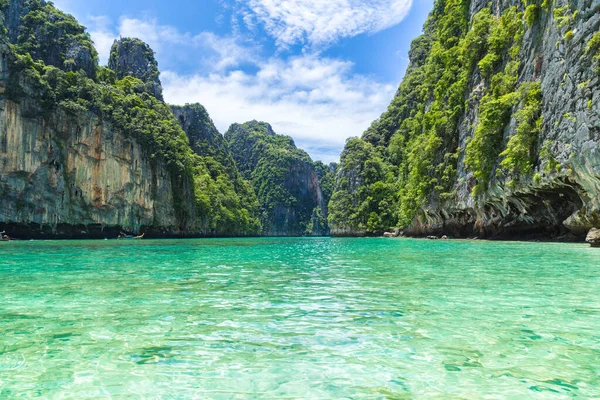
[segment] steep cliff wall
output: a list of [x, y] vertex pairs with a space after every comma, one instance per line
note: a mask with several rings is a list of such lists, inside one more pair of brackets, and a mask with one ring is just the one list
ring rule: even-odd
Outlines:
[[22, 110], [27, 106], [0, 98], [0, 220], [4, 229], [17, 237], [113, 237], [120, 231], [177, 234], [180, 228], [173, 206], [171, 178], [163, 162], [154, 162], [136, 141], [119, 133], [93, 115], [81, 119], [60, 113], [54, 114], [52, 120], [25, 117]]
[[223, 165], [233, 176], [239, 174], [234, 160], [226, 142], [222, 134], [218, 131], [205, 108], [200, 104], [187, 104], [183, 106], [171, 106], [172, 111], [189, 139], [190, 145], [196, 154], [203, 156], [208, 156], [213, 158]]
[[218, 131], [205, 108], [199, 104], [187, 104], [183, 106], [170, 106], [173, 112], [187, 136], [191, 147], [197, 156], [199, 160], [195, 175], [196, 197], [196, 205], [200, 212], [211, 217], [208, 224], [211, 234], [225, 236], [235, 236], [258, 235], [262, 232], [259, 214], [259, 206], [257, 197], [252, 186], [239, 172], [223, 135]]
[[345, 150], [331, 207], [330, 225], [334, 234], [353, 234], [376, 233], [397, 226], [414, 235], [445, 234], [457, 236], [512, 237], [534, 236], [583, 238], [589, 229], [600, 224], [600, 3], [596, 0], [554, 1], [485, 1], [438, 0], [425, 26], [425, 34], [413, 42], [409, 69], [390, 107], [360, 139], [351, 140]]
[[[0, 225], [14, 237], [112, 237], [122, 230], [130, 232], [146, 232], [150, 235], [211, 235], [214, 216], [197, 208], [194, 174], [202, 171], [204, 164], [193, 153], [184, 134], [168, 106], [148, 92], [142, 81], [129, 75], [117, 81], [115, 71], [97, 65], [96, 52], [86, 31], [75, 19], [42, 0], [11, 0], [0, 4], [0, 105], [0, 180], [3, 197], [0, 206]], [[134, 64], [146, 61], [128, 57]]]

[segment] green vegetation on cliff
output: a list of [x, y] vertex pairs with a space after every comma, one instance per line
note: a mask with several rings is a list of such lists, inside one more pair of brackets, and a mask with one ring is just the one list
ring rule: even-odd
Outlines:
[[[330, 205], [329, 221], [333, 230], [342, 233], [379, 233], [393, 227], [408, 227], [416, 221], [423, 221], [426, 205], [443, 203], [455, 199], [459, 157], [464, 156], [466, 168], [473, 174], [472, 196], [477, 200], [484, 194], [500, 159], [500, 167], [515, 177], [531, 173], [538, 133], [541, 128], [541, 88], [538, 81], [519, 85], [520, 50], [526, 29], [538, 19], [548, 6], [532, 2], [525, 15], [516, 7], [507, 7], [499, 16], [489, 5], [470, 15], [471, 0], [437, 0], [424, 28], [424, 34], [413, 41], [410, 52], [410, 64], [404, 79], [387, 111], [365, 132], [362, 138], [349, 140], [342, 155], [339, 178]], [[512, 117], [517, 121], [516, 133], [506, 143], [504, 131]], [[470, 97], [474, 76], [482, 79], [483, 83], [476, 96]], [[473, 129], [473, 135], [463, 143], [458, 132]], [[465, 116], [466, 110], [474, 108], [477, 114]]]
[[[253, 121], [243, 124], [233, 124], [225, 135], [225, 137], [240, 173], [253, 184], [260, 206], [263, 232], [268, 235], [289, 235], [326, 234], [326, 210], [322, 192], [319, 183], [319, 176], [312, 161], [306, 152], [297, 148], [290, 137], [275, 134], [268, 123]], [[322, 179], [326, 182], [331, 181], [331, 172], [320, 169]]]
[[29, 54], [35, 60], [43, 61], [46, 65], [50, 65], [68, 71], [83, 71], [90, 77], [94, 77], [96, 72], [98, 56], [91, 39], [85, 28], [78, 23], [73, 16], [64, 13], [56, 8], [50, 3], [40, 0], [24, 0], [20, 2], [13, 1], [12, 7], [22, 6], [23, 10], [29, 10], [19, 19], [11, 20], [8, 11], [8, 2], [2, 6], [8, 26], [8, 35], [17, 40], [13, 40], [16, 52], [20, 54]]
[[384, 161], [371, 143], [358, 139], [349, 139], [341, 156], [342, 169], [336, 183], [336, 188], [329, 203], [329, 222], [339, 227], [351, 227], [361, 234], [365, 233], [372, 234], [385, 230], [387, 226], [393, 226], [397, 220], [393, 205], [396, 194], [396, 187], [393, 173], [389, 164]]
[[122, 79], [129, 76], [134, 77], [142, 81], [146, 86], [146, 90], [160, 100], [162, 100], [162, 86], [159, 77], [160, 74], [154, 52], [149, 45], [136, 38], [121, 38], [114, 42], [111, 48], [110, 56], [107, 67], [115, 72], [117, 79]]
[[196, 204], [203, 214], [211, 215], [209, 223], [212, 233], [222, 235], [258, 235], [261, 231], [257, 197], [251, 185], [239, 172], [223, 137], [217, 130], [204, 107], [199, 104], [187, 104], [183, 106], [170, 106], [186, 134], [193, 150], [203, 161], [203, 167], [196, 170], [195, 176]]
[[[170, 174], [174, 207], [182, 231], [207, 235], [251, 235], [259, 233], [260, 227], [257, 216], [257, 200], [248, 183], [232, 170], [233, 162], [204, 152], [194, 152], [187, 137], [170, 107], [160, 99], [157, 65], [151, 49], [138, 39], [124, 39], [114, 44], [110, 63], [115, 70], [98, 66], [96, 53], [84, 28], [76, 23], [74, 18], [59, 11], [52, 4], [36, 0], [31, 0], [24, 3], [14, 2], [21, 12], [20, 23], [9, 27], [8, 31], [18, 31], [17, 40], [11, 46], [9, 73], [5, 94], [10, 100], [21, 103], [27, 118], [42, 118], [51, 124], [54, 116], [64, 114], [77, 123], [91, 116], [141, 143], [148, 159], [165, 164]], [[12, 14], [5, 3], [3, 10], [5, 21]], [[89, 54], [90, 58], [81, 58], [81, 54]], [[8, 35], [3, 41], [9, 42]]]

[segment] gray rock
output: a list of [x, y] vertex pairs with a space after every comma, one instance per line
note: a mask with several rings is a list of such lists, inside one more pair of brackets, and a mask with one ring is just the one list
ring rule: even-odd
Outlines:
[[[136, 141], [115, 130], [90, 113], [84, 117], [75, 118], [58, 112], [53, 115], [50, 121], [40, 118], [26, 118], [22, 113], [28, 102], [16, 103], [6, 100], [0, 100], [0, 191], [2, 198], [0, 205], [0, 224], [21, 236], [34, 236], [43, 233], [52, 236], [80, 235], [82, 231], [119, 229], [135, 232], [150, 229], [177, 234], [180, 228], [173, 205], [172, 182], [165, 164], [152, 159]], [[183, 194], [189, 192], [189, 188], [180, 187]]]
[[591, 243], [589, 244], [593, 247], [600, 247], [600, 229], [592, 228], [588, 233], [586, 238], [586, 242]]
[[[484, 194], [475, 200], [471, 193], [476, 180], [465, 164], [465, 152], [467, 144], [473, 137], [479, 116], [479, 104], [488, 83], [476, 69], [469, 79], [468, 92], [465, 97], [469, 101], [451, 140], [445, 139], [443, 152], [452, 153], [458, 150], [457, 172], [451, 192], [456, 195], [442, 199], [434, 190], [405, 231], [410, 236], [438, 235], [444, 232], [456, 237], [505, 238], [538, 236], [559, 238], [571, 234], [582, 240], [589, 229], [600, 224], [600, 75], [597, 71], [597, 63], [586, 51], [586, 46], [600, 25], [600, 2], [596, 0], [551, 1], [549, 11], [543, 11], [531, 27], [526, 27], [524, 39], [519, 56], [518, 85], [529, 82], [540, 82], [543, 94], [542, 107], [543, 122], [534, 153], [535, 163], [531, 173], [520, 177], [516, 186], [510, 183], [514, 179], [500, 168], [502, 157], [497, 158], [492, 173], [492, 178]], [[512, 5], [524, 12], [524, 4], [515, 0], [471, 0], [469, 6], [471, 15], [489, 4], [496, 16]], [[344, 191], [353, 196], [361, 190], [360, 165], [341, 165], [338, 176], [352, 184]], [[579, 15], [566, 26], [559, 26], [553, 17], [553, 9], [567, 5]], [[514, 133], [517, 125], [514, 112], [504, 131], [504, 147]], [[332, 233], [336, 234], [342, 228], [347, 231], [358, 230], [355, 226], [332, 226]], [[367, 141], [376, 141], [368, 129], [362, 137]], [[574, 34], [570, 41], [564, 38], [568, 31]], [[420, 61], [411, 53], [411, 63]], [[452, 147], [454, 142], [458, 143], [458, 149]]]
[[146, 84], [147, 91], [155, 96], [159, 100], [163, 101], [162, 86], [159, 76], [158, 64], [155, 58], [154, 52], [149, 45], [137, 38], [121, 38], [113, 43], [111, 50], [108, 67], [114, 71], [119, 79], [129, 76], [139, 79]]

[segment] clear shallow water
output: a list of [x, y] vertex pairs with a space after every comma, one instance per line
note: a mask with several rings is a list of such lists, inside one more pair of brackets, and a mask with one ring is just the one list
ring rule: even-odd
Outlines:
[[442, 241], [399, 239], [304, 239], [243, 239], [168, 241], [12, 242], [0, 245], [0, 397], [83, 398], [407, 398], [588, 398], [600, 395], [600, 250], [572, 244]]

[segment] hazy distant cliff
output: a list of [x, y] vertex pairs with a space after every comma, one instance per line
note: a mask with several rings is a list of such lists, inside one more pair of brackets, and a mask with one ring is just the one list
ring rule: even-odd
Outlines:
[[329, 233], [326, 222], [327, 210], [327, 199], [324, 199], [320, 181], [327, 179], [325, 169], [321, 178], [315, 169], [315, 165], [305, 152], [297, 148], [290, 137], [276, 134], [270, 125], [263, 122], [252, 121], [244, 124], [233, 124], [224, 135], [241, 174], [253, 184], [259, 201], [264, 235], [323, 235]]
[[410, 52], [410, 67], [388, 110], [358, 139], [350, 140], [344, 151], [330, 208], [330, 224], [334, 234], [348, 235], [376, 234], [396, 226], [414, 235], [443, 234], [460, 236], [509, 237], [524, 235], [561, 236], [569, 233], [581, 239], [587, 230], [600, 224], [600, 3], [594, 0], [558, 1], [529, 1], [437, 0], [424, 28], [424, 34], [413, 42]]

